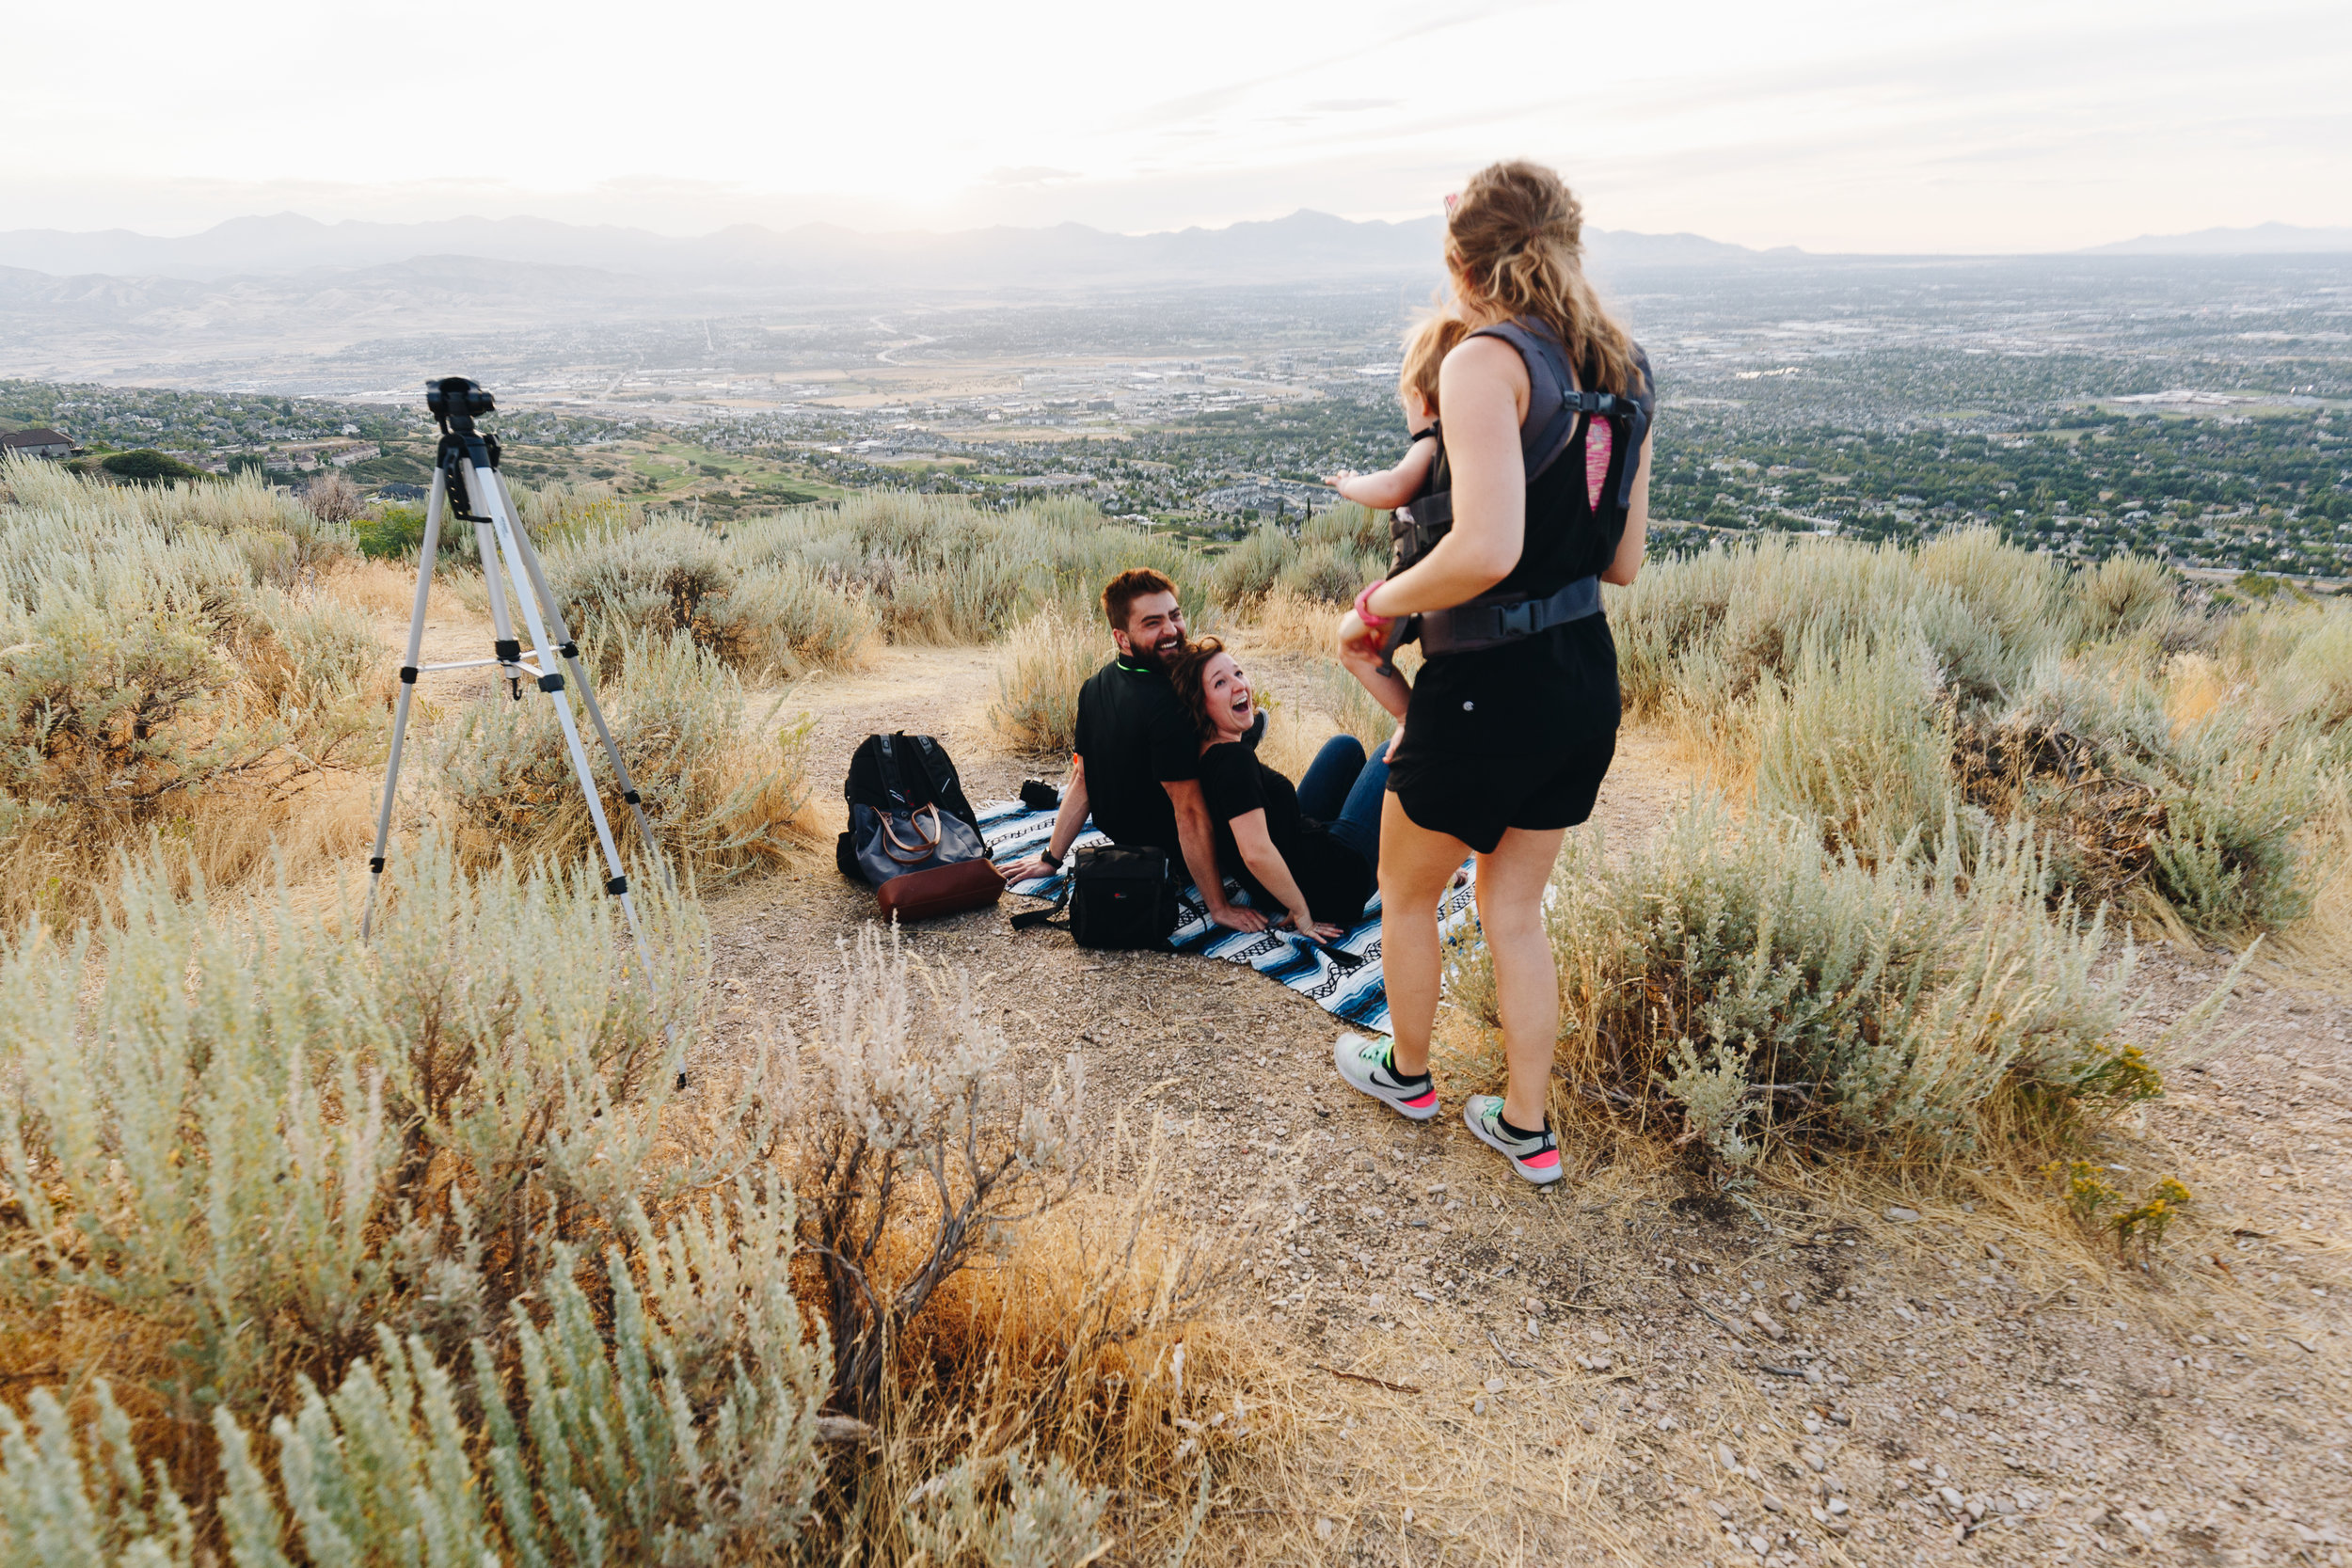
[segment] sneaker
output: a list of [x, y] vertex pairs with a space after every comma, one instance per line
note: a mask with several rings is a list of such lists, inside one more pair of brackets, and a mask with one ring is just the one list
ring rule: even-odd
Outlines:
[[1411, 1087], [1399, 1081], [1392, 1061], [1392, 1041], [1386, 1038], [1371, 1038], [1347, 1031], [1336, 1040], [1333, 1053], [1335, 1069], [1351, 1086], [1385, 1103], [1410, 1120], [1424, 1121], [1436, 1116], [1439, 1105], [1432, 1079]]
[[1534, 1138], [1520, 1139], [1505, 1134], [1501, 1126], [1504, 1100], [1500, 1096], [1475, 1095], [1467, 1100], [1462, 1116], [1467, 1126], [1480, 1139], [1509, 1158], [1516, 1172], [1531, 1183], [1547, 1184], [1559, 1180], [1564, 1173], [1555, 1138], [1548, 1127]]

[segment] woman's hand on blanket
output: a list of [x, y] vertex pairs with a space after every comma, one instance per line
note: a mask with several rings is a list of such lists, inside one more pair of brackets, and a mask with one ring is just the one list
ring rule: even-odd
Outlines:
[[1293, 928], [1300, 934], [1321, 942], [1334, 942], [1345, 934], [1337, 925], [1315, 922], [1309, 911], [1295, 910], [1289, 912], [1288, 920]]

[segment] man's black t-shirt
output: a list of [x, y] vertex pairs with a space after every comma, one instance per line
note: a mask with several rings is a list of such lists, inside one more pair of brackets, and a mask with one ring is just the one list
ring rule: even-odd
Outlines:
[[1241, 858], [1232, 825], [1233, 819], [1263, 809], [1268, 836], [1288, 867], [1311, 911], [1317, 920], [1349, 928], [1358, 923], [1375, 887], [1375, 871], [1357, 851], [1331, 836], [1324, 824], [1301, 816], [1294, 784], [1279, 771], [1261, 763], [1249, 748], [1237, 742], [1211, 746], [1199, 759], [1204, 802], [1213, 822], [1220, 868], [1239, 880], [1249, 893], [1253, 907], [1272, 914], [1281, 907], [1250, 874]]
[[1181, 852], [1173, 808], [1163, 784], [1199, 778], [1199, 736], [1164, 672], [1120, 657], [1104, 666], [1081, 688], [1074, 747], [1082, 761], [1093, 825], [1120, 845], [1156, 847], [1175, 855]]

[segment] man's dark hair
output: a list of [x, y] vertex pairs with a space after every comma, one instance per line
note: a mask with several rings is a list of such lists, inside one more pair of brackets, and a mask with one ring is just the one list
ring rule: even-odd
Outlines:
[[1226, 651], [1220, 639], [1211, 636], [1186, 642], [1168, 663], [1168, 679], [1202, 741], [1214, 740], [1216, 731], [1204, 689], [1203, 677], [1207, 664], [1214, 657]]
[[1123, 570], [1106, 584], [1102, 594], [1102, 606], [1109, 626], [1116, 630], [1126, 630], [1132, 603], [1137, 598], [1148, 594], [1175, 592], [1174, 584], [1162, 573], [1147, 566]]

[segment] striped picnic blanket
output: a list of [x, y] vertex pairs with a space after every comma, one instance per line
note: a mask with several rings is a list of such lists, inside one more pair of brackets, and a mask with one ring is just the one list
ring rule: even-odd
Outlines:
[[[1331, 1014], [1373, 1034], [1388, 1032], [1389, 1011], [1381, 965], [1379, 900], [1376, 892], [1361, 922], [1330, 946], [1359, 960], [1351, 967], [1329, 957], [1320, 946], [1283, 929], [1244, 934], [1215, 926], [1208, 918], [1196, 888], [1186, 886], [1180, 922], [1170, 940], [1175, 951], [1246, 965], [1309, 997]], [[1050, 837], [1056, 813], [1029, 810], [1017, 802], [993, 802], [977, 807], [978, 821], [992, 860], [1003, 864], [1034, 854]], [[1474, 892], [1468, 875], [1445, 895], [1440, 912], [1441, 928], [1451, 934], [1471, 918]], [[1058, 895], [1064, 878], [1058, 876], [1013, 884], [1010, 892], [1049, 900]], [[1074, 847], [1108, 843], [1106, 836], [1093, 830], [1089, 819]], [[1240, 887], [1229, 881], [1228, 895], [1235, 903], [1249, 902]]]

